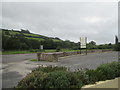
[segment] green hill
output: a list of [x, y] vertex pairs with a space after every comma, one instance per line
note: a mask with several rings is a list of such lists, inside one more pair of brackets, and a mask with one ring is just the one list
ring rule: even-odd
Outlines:
[[78, 50], [79, 46], [79, 43], [75, 43], [68, 40], [64, 41], [60, 39], [57, 37], [53, 38], [55, 37], [49, 37], [37, 34], [31, 33], [30, 31], [21, 29], [21, 31], [14, 30], [2, 29], [1, 28], [2, 32], [2, 39], [3, 37], [2, 44], [2, 49], [5, 50], [22, 50], [35, 49], [39, 49], [40, 45], [43, 45], [44, 47], [44, 49], [53, 49], [62, 48], [60, 49], [65, 48], [65, 49], [68, 48], [66, 49], [77, 48]]
[[[56, 37], [56, 38], [49, 37], [41, 35], [30, 33], [29, 31], [21, 29], [21, 31], [17, 31], [13, 30], [2, 29], [2, 33], [6, 36], [10, 37], [13, 36], [22, 36], [28, 39], [31, 39], [40, 41], [48, 39], [50, 39], [56, 42], [62, 41], [62, 40]], [[27, 31], [27, 32], [26, 33], [26, 31]]]
[[[4, 29], [0, 29], [1, 32], [2, 30], [2, 50], [6, 51], [17, 50], [26, 50], [39, 49], [41, 44], [42, 46], [43, 44], [44, 49], [54, 49], [58, 50], [63, 49], [68, 49], [79, 50], [80, 46], [80, 42], [77, 43], [69, 41], [70, 40], [65, 40], [65, 41], [60, 39], [57, 37], [50, 37], [37, 34], [31, 33], [30, 31], [21, 29], [21, 31], [13, 30]], [[109, 43], [110, 44], [96, 45], [97, 44], [93, 41], [89, 42], [87, 45], [87, 49], [114, 49], [116, 47], [118, 50], [119, 48], [120, 43], [119, 45], [116, 45]]]

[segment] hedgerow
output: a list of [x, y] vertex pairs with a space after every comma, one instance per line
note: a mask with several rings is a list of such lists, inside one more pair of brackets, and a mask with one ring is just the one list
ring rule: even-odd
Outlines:
[[16, 88], [81, 88], [83, 85], [92, 84], [98, 81], [108, 80], [109, 79], [113, 79], [117, 77], [120, 77], [120, 63], [118, 62], [111, 62], [113, 63], [102, 64], [96, 69], [94, 70], [86, 69], [72, 72], [67, 69], [68, 68], [62, 67], [55, 67], [51, 66], [45, 67], [39, 67], [32, 71], [33, 72], [29, 74], [19, 82]]

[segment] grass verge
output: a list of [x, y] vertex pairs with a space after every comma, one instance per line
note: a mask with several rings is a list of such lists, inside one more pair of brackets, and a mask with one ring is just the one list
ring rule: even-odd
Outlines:
[[29, 61], [35, 61], [35, 62], [39, 60], [37, 59], [33, 59]]
[[[16, 51], [18, 50], [14, 51], [4, 51], [0, 53], [1, 54], [5, 55], [10, 54], [23, 54], [34, 53], [38, 53], [39, 51], [39, 49], [34, 49], [32, 50], [24, 50]], [[56, 52], [56, 49], [46, 49], [42, 52], [45, 53], [49, 53]], [[80, 51], [80, 50], [76, 50], [68, 49], [61, 49], [60, 52], [69, 52]], [[100, 49], [90, 49], [93, 50], [102, 50]], [[82, 52], [87, 51], [85, 50], [81, 50], [81, 53]], [[109, 49], [103, 49], [106, 50], [111, 50]], [[90, 51], [89, 49], [88, 51]]]

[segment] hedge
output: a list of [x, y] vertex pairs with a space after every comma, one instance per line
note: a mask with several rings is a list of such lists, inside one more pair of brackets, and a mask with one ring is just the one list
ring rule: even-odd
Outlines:
[[67, 69], [68, 68], [62, 67], [55, 67], [51, 66], [45, 67], [39, 67], [32, 71], [33, 72], [29, 74], [24, 78], [20, 81], [16, 87], [17, 88], [80, 88], [85, 85], [90, 84], [92, 84], [98, 81], [108, 80], [109, 79], [113, 79], [117, 77], [120, 77], [120, 63], [118, 62], [111, 62], [113, 63], [102, 64], [96, 69], [94, 70], [86, 69], [72, 72]]

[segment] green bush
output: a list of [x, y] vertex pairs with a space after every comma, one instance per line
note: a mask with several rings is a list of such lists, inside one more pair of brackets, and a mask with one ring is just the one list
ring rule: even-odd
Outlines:
[[[46, 69], [45, 72], [42, 72], [45, 70], [41, 69], [32, 71], [33, 72], [29, 74], [22, 80], [21, 80], [17, 86], [17, 88], [80, 88], [82, 87], [82, 83], [81, 80], [76, 77], [76, 74], [68, 71], [63, 70], [65, 69], [61, 70], [61, 66], [59, 71], [58, 69], [60, 67], [56, 67], [57, 69], [54, 70], [49, 72], [46, 72]], [[43, 71], [39, 71], [42, 70], [43, 70]], [[47, 69], [49, 68], [45, 68]]]
[[94, 75], [96, 78], [97, 76], [97, 81], [102, 81], [106, 80], [106, 76], [104, 74], [101, 70], [95, 70]]
[[45, 88], [45, 83], [44, 83], [47, 77], [47, 74], [41, 71], [35, 71], [29, 74], [18, 83], [17, 88]]
[[118, 62], [113, 62], [109, 64], [109, 67], [114, 70], [115, 76], [116, 77], [120, 77], [120, 63]]
[[82, 70], [80, 71], [75, 72], [76, 76], [79, 80], [81, 80], [83, 85], [89, 84], [89, 77], [88, 76], [85, 72], [85, 71]]
[[79, 47], [73, 47], [72, 50], [80, 50]]
[[31, 49], [28, 51], [33, 52], [38, 52], [40, 50], [38, 49]]
[[96, 74], [98, 73], [100, 75], [96, 75], [98, 77], [98, 80], [103, 80], [112, 79], [116, 77], [119, 77], [120, 75], [120, 63], [116, 62], [112, 62], [112, 63], [103, 64], [98, 67], [95, 71], [96, 71]]
[[83, 86], [83, 82], [82, 81], [75, 72], [68, 72], [66, 75], [68, 79], [70, 84], [70, 88], [81, 88]]
[[62, 71], [56, 71], [54, 72], [50, 72], [48, 75], [48, 77], [46, 83], [46, 88], [70, 88], [70, 83], [66, 75], [67, 75], [68, 72]]
[[116, 77], [120, 77], [120, 63], [116, 62], [112, 62], [112, 63], [103, 64], [98, 67], [98, 68], [94, 70], [84, 69], [86, 70], [81, 70], [73, 72], [69, 71], [67, 68], [63, 67], [55, 67], [51, 66], [45, 67], [39, 67], [32, 71], [33, 72], [29, 74], [19, 82], [16, 88], [80, 88], [84, 85], [88, 84], [92, 84], [96, 82], [97, 81], [112, 79]]
[[88, 79], [87, 78], [87, 83], [85, 84], [94, 84], [97, 80], [98, 82], [98, 78], [97, 78], [95, 70], [88, 70], [90, 69], [86, 70], [85, 74], [87, 75]]
[[59, 48], [60, 47], [56, 48], [56, 52], [60, 52], [62, 50]]
[[56, 67], [58, 66], [52, 67], [54, 66], [42, 67], [41, 66], [32, 71], [41, 71], [47, 73], [57, 71], [67, 71], [67, 68], [65, 67]]

